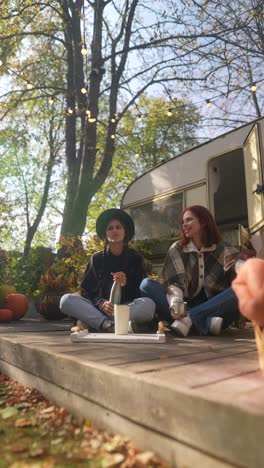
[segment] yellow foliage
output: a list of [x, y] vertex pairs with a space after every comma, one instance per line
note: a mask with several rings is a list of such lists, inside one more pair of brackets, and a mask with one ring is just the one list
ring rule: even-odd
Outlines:
[[50, 268], [45, 275], [41, 275], [40, 284], [40, 288], [41, 292], [65, 292], [69, 290], [73, 284], [75, 279], [75, 276], [73, 272], [71, 273], [67, 279], [64, 279], [62, 274], [60, 274], [56, 275]]

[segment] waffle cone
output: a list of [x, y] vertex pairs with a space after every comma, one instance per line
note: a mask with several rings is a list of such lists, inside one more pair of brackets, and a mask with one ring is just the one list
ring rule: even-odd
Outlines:
[[257, 351], [258, 349], [259, 366], [262, 372], [264, 373], [264, 330], [257, 325], [258, 324], [254, 324], [255, 337], [256, 341]]

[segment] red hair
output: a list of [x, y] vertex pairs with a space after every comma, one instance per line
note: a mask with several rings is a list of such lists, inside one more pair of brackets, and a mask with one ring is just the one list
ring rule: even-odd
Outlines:
[[[183, 224], [183, 217], [187, 210], [189, 211], [198, 219], [202, 229], [201, 234], [201, 241], [204, 247], [209, 247], [213, 244], [219, 243], [222, 239], [222, 237], [211, 213], [208, 209], [202, 206], [198, 205], [194, 205], [186, 208], [183, 212], [181, 218], [181, 224]], [[183, 246], [187, 245], [190, 239], [188, 237], [187, 238], [182, 228], [182, 233], [180, 243]]]

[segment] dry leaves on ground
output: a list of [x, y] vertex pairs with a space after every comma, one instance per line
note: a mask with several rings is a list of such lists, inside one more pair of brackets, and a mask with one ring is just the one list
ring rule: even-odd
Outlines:
[[124, 468], [164, 468], [168, 466], [151, 452], [142, 452], [130, 442], [127, 438], [120, 435], [111, 435], [105, 431], [98, 430], [90, 421], [70, 415], [65, 408], [57, 407], [45, 399], [37, 390], [24, 387], [16, 382], [10, 380], [5, 376], [0, 374], [0, 418], [1, 450], [1, 468], [44, 468], [63, 467], [76, 468], [80, 467], [101, 468], [119, 467]]

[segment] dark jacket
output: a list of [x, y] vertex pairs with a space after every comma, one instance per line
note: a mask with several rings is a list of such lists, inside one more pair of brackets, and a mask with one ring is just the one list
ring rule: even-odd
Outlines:
[[111, 273], [122, 271], [126, 274], [127, 282], [125, 286], [122, 289], [121, 303], [127, 303], [140, 296], [140, 284], [145, 275], [144, 259], [142, 255], [133, 249], [127, 249], [119, 256], [114, 255], [109, 251], [102, 251], [94, 254], [91, 258], [87, 266], [81, 281], [81, 295], [91, 300], [95, 306], [99, 309], [104, 301], [109, 299], [111, 290], [113, 283], [113, 278]]

